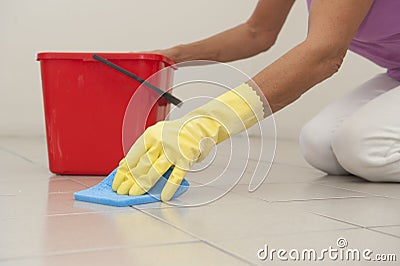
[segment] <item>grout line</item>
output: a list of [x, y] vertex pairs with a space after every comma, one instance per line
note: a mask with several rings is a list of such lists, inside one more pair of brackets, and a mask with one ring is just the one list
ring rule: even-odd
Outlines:
[[[311, 201], [309, 202], [316, 200], [314, 201], [332, 200], [360, 200], [367, 199], [382, 198], [382, 199], [386, 197], [379, 196], [367, 195], [365, 196], [355, 196], [341, 197], [323, 198], [319, 199], [301, 200], [295, 201], [297, 202], [306, 201], [304, 202]], [[289, 202], [291, 201], [280, 201], [280, 202], [284, 203]], [[279, 202], [278, 201], [274, 201], [277, 202]]]
[[102, 214], [106, 215], [113, 214], [119, 214], [124, 213], [123, 210], [123, 209], [119, 210], [97, 210], [81, 212], [62, 213], [46, 214], [43, 215], [46, 217], [51, 217], [68, 216], [72, 216], [85, 215]]
[[[52, 195], [65, 194], [72, 194], [76, 192], [78, 192], [74, 190], [75, 191], [58, 191], [48, 192], [48, 195]], [[83, 187], [82, 189], [84, 189]], [[79, 191], [81, 190], [77, 190]]]
[[[374, 228], [370, 227], [367, 227], [366, 229], [374, 232], [389, 236], [393, 237], [398, 238], [400, 239], [400, 236], [398, 235], [393, 234], [377, 230], [376, 231], [374, 226]], [[391, 227], [389, 226], [379, 226], [378, 228]]]
[[227, 254], [236, 258], [243, 262], [244, 262], [250, 265], [257, 265], [240, 256], [225, 249], [221, 247], [216, 244], [213, 243], [206, 240], [201, 239], [201, 243], [202, 242], [207, 245], [220, 251], [223, 253]]
[[203, 243], [224, 253], [236, 258], [237, 259], [248, 264], [249, 265], [257, 265], [240, 256], [225, 249], [221, 247], [216, 244], [213, 243], [206, 240], [201, 240]]
[[89, 188], [91, 187], [85, 184], [70, 178], [66, 177], [60, 177], [62, 178], [57, 177], [55, 178], [53, 178], [49, 179], [49, 184], [51, 181], [64, 180], [65, 180], [73, 182], [74, 184], [78, 184], [82, 186], [84, 187], [79, 189], [78, 191], [75, 190], [71, 191], [62, 191], [50, 192], [47, 194], [52, 194], [73, 193], [80, 191], [80, 190]]
[[400, 227], [400, 224], [393, 224], [389, 225], [383, 225], [371, 226], [367, 227], [373, 229], [375, 228], [379, 228], [392, 227]]
[[167, 242], [154, 244], [134, 245], [125, 245], [108, 247], [98, 248], [91, 248], [74, 250], [62, 251], [57, 252], [53, 253], [49, 253], [45, 254], [48, 256], [71, 254], [78, 253], [95, 252], [100, 251], [115, 250], [119, 249], [140, 248], [144, 248], [160, 246], [175, 245], [201, 242], [197, 240], [186, 240], [188, 241]]
[[[337, 218], [323, 214], [313, 211], [310, 210], [305, 207], [301, 207], [300, 205], [301, 210], [306, 212], [312, 214], [329, 219], [354, 226], [358, 227], [356, 228], [368, 229], [368, 227], [357, 224], [343, 220], [341, 220]], [[271, 204], [278, 203], [289, 203], [287, 202], [282, 202], [274, 201], [270, 202], [266, 201], [266, 202]], [[356, 197], [356, 199], [363, 199], [368, 197]], [[337, 199], [348, 199], [346, 198], [334, 198], [334, 200]], [[317, 199], [320, 200], [327, 200], [325, 199]], [[308, 201], [310, 200], [306, 200], [304, 201]], [[331, 199], [326, 199], [329, 200]]]
[[386, 197], [388, 196], [377, 194], [375, 194], [370, 192], [362, 191], [355, 189], [351, 189], [343, 187], [339, 185], [340, 186], [329, 184], [320, 184], [324, 186], [331, 187], [341, 189], [349, 191], [356, 192], [368, 195], [380, 197]]
[[263, 198], [259, 196], [257, 196], [252, 199], [256, 199], [264, 201], [270, 203], [289, 203], [294, 202], [292, 203], [305, 202], [319, 201], [328, 200], [335, 200], [354, 199], [361, 199], [370, 198], [372, 197], [362, 196], [356, 196], [340, 197], [322, 198], [301, 199], [297, 199], [279, 200], [271, 200]]
[[341, 220], [337, 218], [326, 215], [316, 212], [311, 211], [308, 213], [311, 213], [318, 216], [333, 220], [350, 225], [354, 226], [360, 229], [366, 229], [366, 227], [364, 226], [353, 223], [347, 221]]
[[[85, 183], [78, 180], [76, 180], [72, 178], [71, 179], [67, 179], [81, 185], [86, 186], [84, 187], [89, 188], [91, 187], [90, 185], [86, 184]], [[91, 186], [93, 186], [94, 186], [101, 182], [101, 181], [106, 178], [106, 176], [104, 176], [102, 180], [100, 180], [99, 180], [97, 184]], [[95, 178], [92, 177], [88, 177], [93, 179]]]
[[[334, 197], [324, 198], [318, 198], [300, 199], [296, 199], [278, 200], [266, 200], [272, 203], [277, 202], [287, 203], [290, 202], [300, 202], [317, 201], [328, 200], [345, 199], [352, 199], [369, 198], [366, 196], [346, 196], [340, 197], [342, 196], [336, 196], [338, 197], [332, 196]], [[261, 197], [260, 199], [262, 199]]]
[[[82, 212], [61, 213], [55, 213], [51, 214], [45, 213], [41, 213], [38, 215], [51, 218], [52, 217], [72, 216], [87, 215], [91, 215], [98, 214], [102, 215], [121, 214], [126, 214], [129, 212], [124, 212], [124, 209], [128, 211], [128, 207], [117, 207], [122, 209], [106, 210], [91, 210], [85, 209], [88, 211]], [[8, 220], [12, 220], [25, 219], [31, 217], [31, 216], [18, 215], [16, 216], [2, 217], [0, 218], [0, 222]]]
[[37, 164], [37, 163], [28, 158], [13, 151], [3, 147], [2, 149], [6, 152], [10, 154], [26, 161], [32, 164], [38, 165]]
[[241, 261], [246, 263], [250, 265], [254, 265], [254, 264], [236, 254], [222, 248], [192, 233], [173, 224], [172, 224], [165, 220], [155, 215], [145, 211], [137, 208], [133, 206], [130, 206], [134, 209], [138, 210], [143, 213], [169, 226], [171, 226], [176, 229], [197, 239], [210, 246], [222, 252], [238, 259]]
[[[324, 186], [331, 187], [341, 189], [349, 191], [356, 192], [368, 195], [375, 197], [387, 198], [399, 200], [400, 198], [396, 198], [395, 196], [380, 194], [375, 193], [371, 192], [363, 191], [360, 190], [347, 188], [340, 185], [340, 183], [336, 184], [319, 184]], [[354, 184], [358, 184], [361, 182], [354, 182]]]
[[[356, 227], [344, 227], [342, 228], [338, 228], [324, 229], [318, 230], [304, 231], [300, 231], [289, 233], [280, 233], [264, 235], [263, 237], [267, 238], [270, 237], [276, 237], [295, 236], [301, 236], [318, 233], [323, 233], [328, 232], [326, 233], [335, 232], [339, 232], [355, 230], [360, 230], [360, 228]], [[240, 238], [235, 239], [235, 241], [238, 241], [248, 239], [252, 239], [256, 237], [242, 237]]]
[[10, 258], [0, 258], [0, 261], [15, 261], [27, 259], [31, 259], [45, 257], [61, 256], [65, 255], [76, 254], [96, 252], [103, 251], [110, 251], [122, 249], [139, 248], [143, 248], [156, 247], [172, 245], [180, 245], [198, 243], [202, 242], [198, 240], [186, 240], [188, 241], [167, 242], [154, 244], [136, 245], [126, 245], [106, 247], [92, 248], [81, 249], [73, 250], [69, 250], [50, 252], [29, 256], [16, 257]]
[[70, 180], [73, 182], [77, 184], [79, 184], [85, 187], [86, 188], [90, 188], [90, 186], [86, 184], [85, 184], [82, 182], [80, 182], [76, 180]]

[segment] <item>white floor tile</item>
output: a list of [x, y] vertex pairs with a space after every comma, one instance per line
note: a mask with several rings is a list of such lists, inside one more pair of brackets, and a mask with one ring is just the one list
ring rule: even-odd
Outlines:
[[398, 211], [400, 207], [400, 200], [388, 198], [376, 197], [366, 197], [364, 198], [329, 199], [298, 202], [282, 203], [283, 204], [289, 204], [293, 207], [297, 206], [299, 208], [303, 209], [336, 219], [364, 227], [400, 225], [400, 212]]
[[344, 182], [331, 184], [327, 184], [335, 187], [342, 188], [354, 191], [358, 191], [364, 193], [365, 193], [376, 196], [385, 196], [400, 199], [400, 184], [398, 183], [373, 183], [366, 181], [364, 182]]
[[379, 227], [375, 227], [369, 228], [372, 230], [389, 234], [393, 236], [399, 237], [400, 239], [400, 225], [396, 226], [391, 226]]
[[360, 197], [364, 197], [368, 195], [362, 193], [338, 188], [332, 187], [323, 186], [315, 183], [294, 183], [290, 184], [274, 183], [266, 183], [261, 186], [255, 191], [250, 193], [248, 190], [249, 189], [247, 185], [239, 185], [234, 188], [233, 192], [238, 193], [249, 196], [256, 197], [268, 201], [282, 201], [305, 200], [320, 199], [339, 198]]
[[105, 177], [106, 176], [63, 176], [74, 182], [84, 185], [86, 187], [91, 187], [101, 182]]
[[[269, 252], [272, 249], [284, 249], [288, 252], [293, 249], [301, 251], [305, 249], [314, 249], [318, 255], [317, 258], [321, 256], [321, 250], [331, 247], [339, 250], [356, 249], [362, 252], [366, 249], [372, 249], [371, 259], [377, 254], [399, 254], [400, 239], [378, 233], [365, 229], [351, 229], [349, 230], [338, 230], [322, 232], [317, 232], [294, 234], [279, 236], [258, 237], [239, 239], [236, 241], [217, 241], [215, 245], [224, 247], [229, 251], [247, 259], [255, 264], [278, 265], [285, 265], [289, 264], [300, 265], [344, 265], [381, 265], [381, 263], [363, 260], [361, 254], [360, 261], [356, 260], [353, 261], [353, 257], [349, 257], [350, 261], [341, 261], [340, 256], [336, 260], [330, 259], [327, 253], [325, 259], [320, 261], [298, 260], [291, 259], [287, 253], [285, 256], [288, 260], [280, 260], [275, 253], [273, 257], [269, 256], [264, 260], [259, 259], [257, 253], [260, 249], [264, 249], [267, 244]], [[347, 247], [341, 248], [337, 245], [338, 238], [344, 238], [347, 243]], [[382, 265], [395, 265], [397, 262], [387, 262]], [[338, 256], [341, 253], [337, 252]], [[260, 254], [265, 256], [265, 253]]]
[[45, 137], [4, 137], [0, 139], [0, 149], [3, 148], [9, 152], [19, 156], [36, 164], [43, 166], [47, 168], [48, 167], [47, 152], [46, 142]]
[[36, 194], [25, 195], [21, 194], [14, 196], [0, 196], [0, 208], [2, 211], [0, 216], [0, 220], [13, 218], [16, 219], [28, 219], [33, 216], [56, 215], [75, 214], [99, 212], [117, 212], [130, 211], [129, 207], [122, 208], [120, 207], [114, 207], [75, 201], [73, 197], [73, 193], [55, 193], [47, 194], [47, 189], [42, 192], [36, 190]]
[[[260, 160], [263, 161], [270, 162], [270, 158], [274, 157], [274, 162], [278, 163], [282, 163], [295, 166], [304, 167], [310, 168], [311, 167], [304, 159], [300, 151], [298, 142], [293, 140], [284, 140], [278, 139], [276, 142], [276, 149], [274, 154], [273, 149], [275, 147], [273, 139], [264, 139], [257, 137], [251, 137], [249, 142], [250, 148], [239, 151], [239, 153], [242, 152], [242, 158], [249, 158], [256, 161]], [[231, 148], [230, 143], [222, 143], [223, 145], [217, 147], [225, 154], [229, 155], [228, 154], [236, 152], [236, 150]], [[242, 137], [243, 141], [246, 142], [246, 138]], [[242, 146], [246, 148], [246, 144]]]
[[[237, 166], [239, 165], [237, 164], [225, 169], [217, 165], [213, 165], [203, 171], [192, 173], [188, 173], [187, 178], [189, 182], [204, 184], [222, 188], [232, 187], [236, 184], [250, 184], [251, 182], [253, 188], [262, 183], [286, 183], [317, 182], [325, 175], [322, 173], [314, 169], [277, 163], [272, 164], [272, 167], [267, 171], [258, 171], [256, 167], [257, 162], [253, 161], [249, 161], [246, 168]], [[259, 170], [265, 170], [263, 165]]]
[[[196, 168], [206, 166], [205, 170], [187, 174], [187, 178], [191, 184], [190, 191], [170, 203], [157, 203], [121, 208], [74, 201], [73, 192], [90, 187], [103, 180], [104, 176], [55, 176], [48, 171], [45, 138], [0, 138], [0, 265], [57, 265], [90, 264], [177, 265], [181, 262], [185, 265], [244, 265], [248, 262], [260, 264], [255, 252], [268, 242], [275, 247], [291, 248], [321, 247], [334, 243], [339, 236], [346, 237], [350, 247], [368, 247], [384, 252], [399, 252], [400, 229], [400, 191], [397, 184], [373, 184], [353, 176], [329, 176], [309, 166], [301, 156], [297, 142], [279, 140], [273, 165], [268, 157], [272, 157], [274, 149], [267, 149], [260, 160], [261, 168], [257, 168], [261, 139], [253, 138], [250, 143], [251, 155], [244, 150], [233, 150], [235, 156], [230, 159], [230, 146], [224, 143], [219, 148], [213, 164], [207, 166], [207, 160]], [[268, 173], [264, 183], [255, 193], [247, 193], [253, 174], [259, 182]], [[262, 148], [273, 147], [271, 140], [267, 140]], [[231, 192], [225, 193], [236, 183], [240, 183]], [[183, 207], [183, 205], [195, 205], [201, 203], [201, 207]], [[326, 261], [322, 265], [332, 265]]]
[[326, 175], [318, 170], [312, 168], [295, 166], [279, 163], [274, 163], [272, 166], [270, 171], [266, 179], [265, 183], [292, 183], [307, 182], [311, 182], [318, 181]]
[[343, 183], [363, 183], [367, 182], [366, 180], [356, 176], [350, 175], [339, 176], [327, 175], [324, 174], [312, 181], [314, 182], [317, 182], [321, 184], [328, 185], [339, 185]]
[[93, 265], [94, 263], [99, 266], [120, 265], [158, 265], [162, 266], [169, 265], [249, 265], [247, 262], [230, 255], [201, 242], [195, 242], [191, 243], [184, 243], [145, 247], [91, 251], [80, 253], [64, 254], [53, 256], [21, 260], [7, 261], [2, 265], [6, 266], [23, 265], [35, 266], [38, 265], [64, 265], [68, 266], [73, 265]]
[[281, 234], [287, 234], [310, 231], [320, 231], [344, 228], [352, 228], [353, 226], [340, 222], [328, 219], [306, 212], [297, 210], [288, 206], [281, 206], [251, 199], [243, 199], [242, 202], [234, 203], [226, 202], [218, 203], [218, 201], [208, 206], [185, 208], [176, 208], [146, 209], [145, 211], [179, 228], [192, 233], [202, 239], [205, 239], [210, 241], [220, 239], [228, 239], [232, 240], [245, 237], [256, 236], [261, 236]]
[[16, 155], [0, 149], [0, 181], [11, 180], [29, 180], [36, 179], [47, 178], [51, 175], [49, 171], [43, 166], [39, 165], [20, 157]]
[[89, 249], [96, 249], [126, 246], [141, 246], [180, 242], [185, 241], [192, 241], [194, 238], [180, 231], [141, 212], [131, 209], [129, 213], [94, 213], [90, 214], [34, 217], [25, 220], [21, 219], [16, 219], [0, 220], [0, 227], [4, 231], [0, 240], [0, 259], [39, 255], [45, 255], [63, 252], [72, 252], [83, 251]]
[[66, 178], [54, 176], [47, 179], [43, 178], [39, 179], [13, 180], [10, 179], [5, 181], [0, 180], [0, 194], [26, 195], [38, 194], [38, 192], [43, 193], [58, 193], [73, 192], [81, 190], [87, 187]]

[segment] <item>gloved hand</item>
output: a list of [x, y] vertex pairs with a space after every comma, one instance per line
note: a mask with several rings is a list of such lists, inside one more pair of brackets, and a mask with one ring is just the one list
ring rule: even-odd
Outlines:
[[244, 83], [238, 87], [212, 100], [201, 107], [194, 110], [177, 120], [159, 122], [148, 128], [134, 144], [126, 156], [120, 163], [112, 185], [113, 190], [122, 195], [128, 194], [134, 196], [141, 195], [148, 191], [170, 167], [174, 167], [168, 181], [164, 187], [161, 196], [161, 201], [168, 201], [173, 196], [187, 172], [194, 164], [204, 159], [216, 144], [254, 125], [264, 117], [263, 103], [257, 93], [248, 84]]

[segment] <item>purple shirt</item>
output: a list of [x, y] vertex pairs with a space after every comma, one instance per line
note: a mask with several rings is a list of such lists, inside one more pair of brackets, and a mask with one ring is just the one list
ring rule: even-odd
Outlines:
[[[370, 60], [380, 66], [388, 69], [388, 75], [395, 79], [400, 80], [400, 0], [375, 0], [369, 12], [361, 24], [352, 41], [348, 49]], [[310, 7], [311, 0], [307, 0], [309, 9]]]

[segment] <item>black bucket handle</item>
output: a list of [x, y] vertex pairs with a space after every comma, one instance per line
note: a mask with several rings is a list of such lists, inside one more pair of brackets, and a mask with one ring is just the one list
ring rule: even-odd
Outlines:
[[163, 97], [169, 102], [179, 107], [182, 102], [182, 101], [171, 94], [162, 90], [159, 88], [141, 78], [125, 69], [115, 64], [104, 58], [99, 56], [100, 55], [93, 54], [93, 58], [98, 61], [126, 75], [142, 84], [151, 89]]

